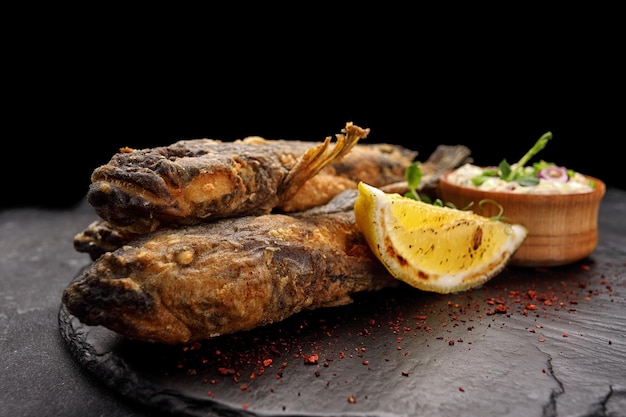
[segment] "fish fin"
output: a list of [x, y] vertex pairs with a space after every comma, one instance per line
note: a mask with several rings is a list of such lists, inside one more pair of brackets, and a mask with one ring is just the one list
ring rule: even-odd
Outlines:
[[313, 147], [300, 157], [285, 179], [278, 193], [281, 197], [281, 201], [286, 201], [293, 197], [301, 186], [309, 179], [314, 176], [326, 166], [346, 154], [357, 144], [360, 139], [366, 138], [369, 133], [370, 129], [364, 129], [357, 126], [350, 122], [348, 122], [340, 134], [336, 134], [336, 142], [334, 147], [330, 148], [331, 136], [327, 137], [321, 145]]

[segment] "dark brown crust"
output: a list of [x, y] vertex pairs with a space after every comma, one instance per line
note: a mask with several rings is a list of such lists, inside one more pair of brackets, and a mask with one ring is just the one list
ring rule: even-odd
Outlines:
[[[382, 144], [359, 144], [352, 149], [350, 153], [326, 167], [318, 174], [306, 182], [293, 197], [276, 209], [285, 212], [294, 212], [323, 206], [342, 193], [349, 190], [356, 190], [357, 181], [364, 181], [370, 185], [383, 188], [387, 192], [393, 192], [403, 194], [409, 190], [404, 179], [404, 171], [418, 153], [396, 145]], [[115, 227], [103, 219], [92, 223], [74, 237], [74, 246], [77, 251], [87, 253], [93, 261], [103, 254], [116, 249], [140, 235], [119, 227]], [[434, 188], [441, 173], [455, 168], [462, 164], [471, 160], [469, 149], [463, 146], [452, 146], [440, 145], [422, 165], [423, 176], [421, 194], [433, 198], [437, 198]], [[345, 211], [350, 209], [356, 194], [352, 194], [351, 201], [345, 201]]]
[[88, 253], [91, 259], [95, 260], [105, 253], [113, 251], [125, 244], [138, 237], [139, 235], [132, 233], [128, 233], [113, 227], [105, 221], [101, 220], [96, 220], [88, 225], [85, 229], [74, 236], [73, 244], [76, 251], [84, 253]]
[[228, 219], [174, 230], [162, 230], [139, 238], [113, 252], [104, 254], [81, 274], [63, 293], [62, 299], [68, 310], [83, 322], [90, 325], [102, 325], [133, 339], [170, 344], [189, 342], [244, 330], [280, 321], [302, 310], [349, 303], [351, 293], [375, 290], [398, 284], [373, 256], [354, 222], [353, 212], [347, 212], [292, 216], [275, 214]]
[[329, 136], [324, 142], [309, 142], [252, 138], [231, 143], [205, 139], [179, 141], [169, 146], [137, 150], [125, 149], [113, 156], [108, 163], [94, 170], [87, 198], [99, 216], [114, 227], [133, 233], [149, 233], [162, 226], [194, 224], [218, 218], [265, 214], [294, 195], [300, 186], [330, 163], [348, 153], [370, 131], [348, 123], [342, 134], [336, 134], [336, 143], [332, 144]]

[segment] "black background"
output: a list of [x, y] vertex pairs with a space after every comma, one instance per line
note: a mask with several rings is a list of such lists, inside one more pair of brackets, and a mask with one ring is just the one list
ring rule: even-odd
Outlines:
[[236, 19], [232, 25], [216, 27], [219, 16], [205, 13], [206, 20], [175, 27], [155, 20], [140, 28], [131, 21], [93, 21], [89, 19], [41, 32], [30, 44], [9, 46], [5, 95], [1, 207], [69, 208], [84, 199], [93, 169], [106, 162], [122, 146], [138, 148], [172, 144], [175, 140], [205, 137], [227, 141], [255, 134], [271, 139], [321, 140], [338, 132], [349, 121], [372, 130], [367, 142], [399, 143], [418, 151], [424, 161], [438, 144], [464, 144], [470, 147], [475, 162], [482, 165], [517, 161], [544, 132], [553, 131], [554, 138], [538, 157], [604, 180], [610, 186], [625, 188], [623, 152], [625, 97], [620, 26], [610, 23], [611, 11], [588, 16], [582, 9], [575, 18], [539, 14], [515, 19], [507, 14], [473, 23], [459, 10], [453, 22], [446, 15], [406, 14], [359, 16], [340, 14], [305, 25], [299, 19]]

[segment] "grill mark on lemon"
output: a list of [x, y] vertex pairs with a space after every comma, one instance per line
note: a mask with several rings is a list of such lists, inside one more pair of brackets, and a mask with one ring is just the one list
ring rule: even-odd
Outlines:
[[360, 182], [359, 193], [354, 208], [357, 225], [365, 236], [370, 248], [393, 276], [423, 290], [445, 293], [460, 291], [482, 284], [499, 273], [526, 237], [527, 231], [522, 225], [508, 225], [470, 212], [432, 205], [403, 197], [397, 194], [387, 194], [376, 188]]

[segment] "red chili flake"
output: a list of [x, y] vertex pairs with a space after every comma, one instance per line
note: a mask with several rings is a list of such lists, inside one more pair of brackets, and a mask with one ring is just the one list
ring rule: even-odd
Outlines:
[[246, 384], [242, 385], [241, 384], [240, 389], [242, 391], [244, 391], [248, 389], [248, 385], [244, 385]]
[[365, 360], [361, 363], [364, 365], [369, 365], [369, 361], [367, 360]]
[[562, 336], [562, 337], [567, 338], [569, 335], [566, 333], [565, 332]]
[[427, 318], [427, 316], [425, 315], [419, 315], [414, 317], [416, 318], [414, 319], [419, 320], [426, 320]]
[[397, 346], [397, 350], [402, 350], [402, 347], [401, 346]]
[[465, 392], [464, 388], [463, 387], [459, 387], [459, 391], [461, 392]]
[[226, 368], [220, 367], [219, 366], [218, 371], [221, 375], [233, 375], [235, 374], [235, 370], [231, 368]]
[[352, 404], [356, 403], [356, 398], [353, 396], [349, 396], [347, 400], [348, 402]]
[[214, 396], [214, 393], [213, 392], [209, 390], [208, 392], [207, 390], [207, 396], [212, 397]]
[[407, 371], [402, 371], [402, 375], [406, 377], [410, 376], [409, 375], [409, 372]]
[[242, 406], [243, 409], [246, 410], [248, 409], [249, 405], [247, 403], [243, 403]]
[[316, 370], [314, 373], [315, 376], [318, 377], [321, 375], [321, 374], [319, 370]]
[[317, 364], [319, 358], [317, 354], [313, 354], [309, 355], [304, 354], [302, 356], [305, 364]]
[[271, 359], [266, 359], [263, 361], [263, 365], [266, 367], [269, 367], [271, 364], [272, 366], [273, 360]]
[[546, 369], [544, 368], [542, 368], [542, 373], [546, 373]]
[[507, 307], [503, 304], [499, 304], [494, 308], [495, 313], [500, 313], [498, 314], [506, 313], [507, 311]]
[[538, 338], [539, 343], [540, 342], [544, 342], [546, 340], [543, 338]]
[[538, 309], [537, 305], [533, 304], [526, 304], [525, 308], [529, 310], [536, 310]]
[[449, 340], [448, 344], [450, 345], [448, 346], [454, 346], [455, 343], [454, 340]]
[[196, 375], [197, 373], [198, 372], [194, 369], [188, 369], [187, 371], [187, 375]]

